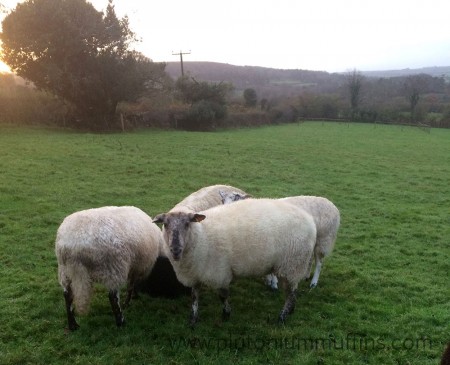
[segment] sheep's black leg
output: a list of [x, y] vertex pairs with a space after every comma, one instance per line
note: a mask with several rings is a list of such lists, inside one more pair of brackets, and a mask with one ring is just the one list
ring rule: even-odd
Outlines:
[[228, 320], [230, 316], [231, 312], [231, 307], [228, 301], [229, 295], [229, 289], [225, 288], [221, 288], [220, 290], [219, 288], [219, 296], [223, 304], [222, 319], [224, 320]]
[[127, 295], [124, 304], [124, 309], [128, 307], [131, 301], [131, 299], [135, 299], [138, 298], [138, 295], [134, 281], [127, 284]]
[[128, 286], [127, 289], [127, 295], [123, 306], [124, 308], [124, 309], [128, 307], [131, 300], [133, 296], [134, 292], [134, 288], [132, 286]]
[[122, 311], [120, 307], [119, 296], [119, 294], [117, 290], [110, 290], [109, 294], [109, 298], [110, 302], [117, 326], [119, 327], [125, 324], [125, 320]]
[[199, 314], [198, 313], [198, 307], [199, 291], [198, 287], [193, 286], [195, 287], [192, 287], [191, 295], [192, 301], [191, 311], [190, 318], [190, 326], [193, 327], [198, 321]]
[[295, 308], [297, 291], [296, 289], [291, 289], [291, 290], [287, 297], [283, 308], [281, 312], [280, 313], [278, 320], [279, 323], [284, 323], [286, 319], [287, 316], [293, 312]]
[[79, 326], [75, 320], [73, 304], [73, 294], [70, 285], [64, 289], [64, 294], [66, 309], [68, 321], [68, 324], [69, 330], [73, 331], [79, 328]]
[[124, 304], [124, 309], [128, 307], [131, 301], [131, 299], [135, 299], [138, 298], [138, 293], [136, 289], [136, 285], [137, 281], [138, 280], [134, 274], [130, 274], [130, 275], [127, 282], [127, 295]]

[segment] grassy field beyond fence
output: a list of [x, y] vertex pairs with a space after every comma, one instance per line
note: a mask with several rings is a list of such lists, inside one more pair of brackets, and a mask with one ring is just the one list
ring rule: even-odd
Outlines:
[[[430, 134], [410, 127], [333, 123], [307, 123], [209, 133], [150, 130], [120, 134], [91, 134], [35, 128], [0, 127], [0, 364], [333, 364], [438, 364], [450, 335], [450, 130], [431, 129]], [[187, 195], [201, 187], [219, 183], [237, 186], [258, 197], [281, 197], [297, 195], [316, 195], [328, 197], [341, 210], [341, 226], [334, 252], [325, 261], [318, 287], [310, 291], [306, 282], [301, 283], [296, 311], [282, 327], [275, 322], [284, 301], [283, 293], [270, 291], [263, 284], [262, 278], [237, 280], [231, 287], [232, 314], [229, 322], [220, 321], [221, 305], [216, 293], [205, 288], [200, 294], [200, 324], [192, 331], [187, 324], [190, 302], [189, 296], [173, 300], [140, 295], [125, 312], [127, 326], [116, 329], [104, 287], [97, 286], [89, 315], [77, 318], [81, 328], [73, 333], [67, 333], [63, 295], [58, 283], [54, 243], [56, 230], [66, 215], [78, 210], [108, 205], [136, 205], [152, 216], [166, 211]]]

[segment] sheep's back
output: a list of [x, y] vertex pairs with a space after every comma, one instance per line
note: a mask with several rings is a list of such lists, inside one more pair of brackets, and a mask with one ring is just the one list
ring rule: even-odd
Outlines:
[[222, 201], [219, 192], [222, 191], [226, 193], [236, 192], [244, 195], [246, 194], [243, 190], [227, 185], [213, 185], [202, 188], [188, 196], [172, 208], [171, 211], [188, 211], [197, 212], [205, 210], [220, 205], [222, 205]]
[[317, 227], [317, 235], [328, 234], [330, 230], [337, 231], [340, 223], [340, 213], [337, 207], [329, 200], [323, 197], [309, 196], [296, 196], [294, 197], [289, 197], [281, 199], [280, 200], [296, 205], [311, 214]]
[[291, 204], [269, 199], [250, 199], [236, 202], [232, 204], [220, 206], [201, 212], [206, 215], [206, 219], [200, 223], [205, 239], [204, 244], [209, 245], [209, 249], [217, 251], [217, 256], [222, 257], [224, 253], [228, 253], [231, 267], [234, 274], [239, 276], [260, 275], [271, 271], [274, 267], [278, 267], [289, 261], [298, 259], [299, 255], [303, 258], [305, 250], [307, 257], [312, 252], [316, 233], [315, 226], [310, 215]]
[[72, 214], [66, 218], [58, 229], [55, 247], [58, 264], [65, 267], [66, 275], [70, 276], [72, 271], [76, 271], [76, 267], [80, 264], [89, 270], [91, 277], [93, 281], [102, 283], [109, 287], [118, 282], [125, 282], [132, 267], [143, 273], [148, 273], [156, 259], [159, 252], [160, 236], [160, 230], [143, 211], [134, 207], [103, 207], [77, 212]]

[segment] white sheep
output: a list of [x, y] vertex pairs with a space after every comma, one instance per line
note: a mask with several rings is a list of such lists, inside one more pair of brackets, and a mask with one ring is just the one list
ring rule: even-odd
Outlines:
[[243, 197], [251, 197], [241, 189], [232, 186], [226, 185], [217, 185], [213, 185], [202, 188], [186, 197], [180, 202], [173, 207], [170, 212], [178, 211], [193, 212], [197, 212], [211, 208], [223, 204], [220, 196], [220, 192], [225, 194], [232, 193], [239, 194]]
[[[148, 279], [143, 282], [140, 289], [154, 296], [160, 296], [173, 297], [186, 294], [187, 288], [178, 281], [172, 266], [167, 257], [169, 255], [162, 250], [153, 270]], [[191, 212], [196, 212], [208, 209], [222, 204], [219, 194], [221, 190], [224, 194], [231, 193], [239, 194], [243, 197], [251, 197], [241, 189], [227, 185], [213, 185], [204, 187], [194, 192], [185, 198], [173, 207], [170, 212], [178, 211]]]
[[307, 276], [308, 265], [312, 257], [316, 234], [316, 230], [312, 217], [304, 211], [289, 203], [268, 199], [238, 201], [233, 204], [218, 206], [199, 213], [176, 211], [155, 216], [154, 222], [163, 223], [163, 236], [169, 252], [169, 257], [179, 281], [185, 285], [192, 287], [192, 297], [191, 324], [194, 325], [198, 319], [198, 297], [200, 283], [219, 290], [223, 306], [223, 317], [227, 320], [231, 311], [228, 301], [230, 283], [234, 277], [259, 276], [274, 272], [287, 283], [287, 297], [283, 308], [279, 316], [279, 321], [284, 322], [288, 314], [292, 312], [295, 306], [297, 288], [300, 281]]
[[[309, 286], [312, 288], [316, 287], [319, 279], [324, 257], [330, 254], [333, 250], [340, 224], [340, 212], [334, 204], [326, 198], [313, 196], [297, 196], [278, 199], [293, 204], [303, 209], [313, 217], [317, 230], [317, 237], [314, 252], [315, 263], [316, 263], [314, 275]], [[247, 198], [246, 194], [241, 194], [237, 192], [223, 192], [219, 194], [224, 204], [226, 204]], [[275, 275], [271, 274], [266, 277], [266, 283], [274, 289], [277, 289], [277, 279]], [[309, 271], [311, 273], [312, 262], [311, 260]]]
[[[251, 198], [251, 196], [247, 194], [242, 194], [236, 191], [227, 191], [221, 190], [220, 189], [219, 194], [221, 196], [222, 204], [226, 205], [237, 201], [246, 199]], [[266, 285], [270, 286], [272, 290], [277, 290], [278, 288], [278, 280], [276, 276], [272, 273], [267, 275], [266, 274], [265, 281]]]
[[117, 326], [124, 325], [124, 319], [119, 301], [119, 291], [121, 286], [127, 283], [126, 307], [129, 303], [137, 282], [148, 276], [158, 256], [163, 243], [161, 230], [146, 213], [135, 207], [125, 206], [123, 207], [104, 207], [76, 212], [66, 217], [58, 229], [55, 246], [55, 251], [57, 259], [59, 283], [63, 287], [69, 329], [74, 330], [80, 327], [75, 320], [73, 303], [78, 314], [84, 314], [88, 312], [94, 283], [103, 284], [109, 291], [109, 299]]

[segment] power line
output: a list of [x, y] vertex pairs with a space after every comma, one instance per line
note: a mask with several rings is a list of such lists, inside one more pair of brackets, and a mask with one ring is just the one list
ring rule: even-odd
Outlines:
[[191, 51], [186, 52], [182, 52], [181, 49], [179, 53], [176, 53], [172, 52], [172, 55], [178, 55], [180, 56], [181, 70], [181, 75], [184, 76], [183, 58], [183, 55], [186, 54], [191, 54]]

